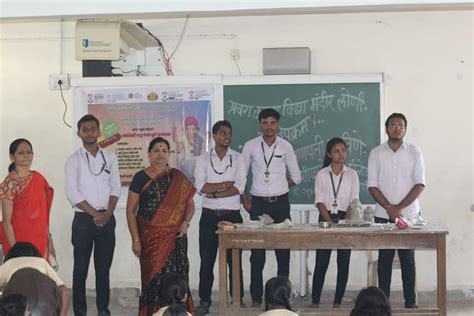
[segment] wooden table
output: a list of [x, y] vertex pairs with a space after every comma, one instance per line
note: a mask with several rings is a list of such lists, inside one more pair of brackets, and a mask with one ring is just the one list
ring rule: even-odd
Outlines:
[[[316, 224], [297, 224], [290, 229], [280, 230], [269, 228], [246, 227], [240, 224], [236, 230], [218, 230], [219, 238], [219, 315], [228, 315], [227, 288], [227, 274], [226, 253], [227, 249], [232, 249], [233, 269], [232, 273], [233, 285], [233, 293], [240, 293], [239, 270], [239, 249], [284, 249], [299, 250], [332, 249], [371, 250], [382, 249], [411, 249], [436, 250], [437, 256], [437, 293], [438, 309], [428, 309], [436, 315], [446, 315], [446, 235], [449, 233], [445, 224], [429, 224], [417, 230], [411, 229], [404, 230], [390, 229], [387, 225], [358, 228], [344, 228], [334, 227], [326, 229], [319, 228]], [[240, 307], [239, 295], [235, 295], [232, 303], [238, 315]], [[421, 308], [417, 310], [410, 310], [410, 314], [424, 313], [428, 311]]]

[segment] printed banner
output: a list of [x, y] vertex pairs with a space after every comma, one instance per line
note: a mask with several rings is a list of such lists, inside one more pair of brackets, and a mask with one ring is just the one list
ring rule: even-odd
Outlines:
[[116, 153], [118, 160], [122, 186], [129, 185], [135, 173], [149, 165], [147, 154], [148, 145], [153, 138], [160, 136], [168, 140], [171, 148], [170, 166], [180, 169], [190, 180], [194, 182], [194, 166], [196, 158], [202, 153], [208, 150], [210, 140], [211, 116], [210, 118], [213, 91], [211, 87], [180, 86], [168, 87], [126, 87], [101, 89], [97, 88], [84, 89], [82, 93], [83, 104], [87, 104], [87, 112], [99, 118], [102, 135], [99, 140], [99, 146]]

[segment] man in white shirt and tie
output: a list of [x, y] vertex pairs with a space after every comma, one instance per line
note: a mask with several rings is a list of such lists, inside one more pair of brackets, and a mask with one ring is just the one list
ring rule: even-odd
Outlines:
[[[246, 175], [245, 163], [242, 155], [230, 148], [232, 137], [232, 126], [228, 121], [223, 120], [215, 123], [212, 128], [213, 138], [215, 145], [209, 152], [202, 155], [197, 159], [194, 174], [195, 186], [203, 196], [202, 203], [202, 213], [199, 224], [199, 250], [201, 259], [199, 287], [200, 305], [197, 309], [198, 315], [209, 314], [209, 308], [212, 303], [211, 296], [214, 277], [213, 271], [218, 247], [217, 224], [221, 221], [227, 221], [233, 223], [243, 223], [240, 213], [240, 195], [245, 191]], [[232, 292], [232, 279], [230, 275], [232, 268], [231, 250], [227, 254], [227, 262], [229, 266], [229, 283]], [[243, 299], [243, 286], [242, 269], [240, 265], [240, 299]]]
[[[244, 146], [242, 153], [244, 157], [247, 171], [251, 166], [252, 172], [252, 179], [251, 192], [252, 198], [250, 203], [245, 193], [243, 197], [244, 207], [249, 211], [252, 220], [257, 220], [260, 215], [267, 214], [272, 217], [275, 223], [279, 223], [290, 217], [290, 203], [288, 197], [289, 187], [301, 183], [301, 175], [296, 156], [291, 144], [285, 140], [277, 136], [279, 126], [280, 114], [272, 108], [268, 108], [261, 111], [258, 117], [260, 130], [262, 135], [248, 141]], [[263, 287], [262, 273], [265, 263], [265, 250], [261, 249], [251, 250], [251, 279], [250, 290], [252, 298], [252, 306], [258, 306], [262, 303]], [[290, 253], [289, 249], [275, 249], [278, 268], [277, 276], [289, 277], [289, 269]], [[289, 178], [287, 178], [287, 169], [289, 173]]]
[[[375, 222], [380, 223], [394, 222], [398, 218], [403, 217], [409, 219], [415, 219], [420, 213], [418, 198], [425, 186], [425, 174], [422, 154], [419, 148], [403, 140], [406, 132], [407, 120], [402, 113], [393, 113], [387, 119], [385, 124], [388, 141], [374, 148], [369, 155], [368, 168], [368, 190], [376, 201]], [[405, 304], [405, 308], [417, 308], [415, 288], [416, 273], [414, 249], [399, 249], [398, 253], [400, 260]], [[391, 249], [379, 250], [378, 269], [379, 286], [389, 299], [392, 273], [392, 266], [395, 250]]]
[[121, 185], [116, 155], [100, 148], [97, 142], [100, 135], [99, 122], [97, 118], [89, 114], [82, 117], [77, 124], [77, 135], [81, 138], [83, 146], [68, 158], [65, 166], [66, 182], [66, 194], [75, 211], [74, 219], [72, 225], [72, 242], [74, 249], [73, 287], [73, 309], [75, 315], [87, 315], [86, 292], [85, 286], [91, 254], [94, 249], [94, 262], [96, 281], [96, 304], [99, 316], [110, 315], [108, 307], [109, 303], [110, 289], [109, 274], [115, 246], [115, 219], [113, 214], [120, 194]]

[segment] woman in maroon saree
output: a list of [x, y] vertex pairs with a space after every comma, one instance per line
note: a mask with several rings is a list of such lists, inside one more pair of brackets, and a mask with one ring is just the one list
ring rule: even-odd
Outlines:
[[13, 161], [9, 168], [9, 173], [2, 184], [0, 194], [0, 200], [2, 200], [3, 229], [0, 229], [0, 240], [3, 248], [3, 252], [7, 254], [12, 246], [18, 241], [29, 242], [33, 244], [40, 252], [45, 259], [48, 259], [49, 254], [55, 255], [54, 250], [49, 233], [49, 218], [53, 195], [53, 189], [39, 172], [30, 170], [33, 156], [32, 144], [27, 139], [17, 139], [10, 144], [10, 158]]
[[[163, 138], [159, 137], [152, 140], [148, 149], [148, 157], [150, 161], [150, 166], [135, 174], [129, 189], [127, 205], [127, 220], [132, 239], [132, 249], [135, 255], [140, 258], [142, 286], [139, 315], [144, 316], [151, 315], [161, 307], [160, 286], [160, 277], [164, 274], [171, 272], [181, 274], [188, 282], [189, 264], [187, 253], [187, 230], [194, 211], [193, 195], [196, 191], [192, 184], [179, 170], [168, 167], [169, 153], [169, 143]], [[194, 305], [189, 291], [186, 303], [188, 312], [195, 314]]]

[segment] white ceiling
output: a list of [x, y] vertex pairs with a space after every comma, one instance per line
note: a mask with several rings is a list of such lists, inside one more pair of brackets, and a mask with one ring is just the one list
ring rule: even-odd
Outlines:
[[314, 13], [339, 12], [370, 11], [377, 10], [416, 10], [457, 9], [472, 9], [474, 0], [450, 0], [446, 1], [434, 0], [374, 0], [370, 1], [356, 0], [352, 1], [348, 0], [296, 0], [292, 1], [272, 0], [216, 0], [212, 1], [190, 0], [85, 0], [0, 0], [0, 20], [32, 18], [36, 19], [55, 18], [68, 19], [102, 17], [174, 17], [189, 14], [195, 16], [218, 15], [244, 15], [267, 14]]

